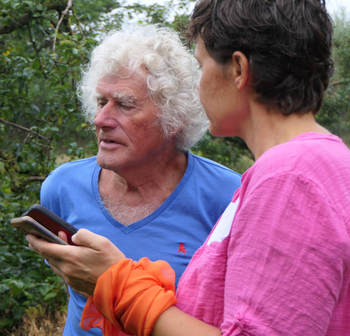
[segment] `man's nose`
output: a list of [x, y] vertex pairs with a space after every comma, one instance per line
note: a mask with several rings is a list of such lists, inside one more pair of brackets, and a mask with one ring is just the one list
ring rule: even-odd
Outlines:
[[101, 108], [99, 111], [96, 111], [94, 122], [95, 126], [99, 128], [107, 128], [105, 127], [115, 128], [118, 126], [118, 122], [116, 118], [117, 116], [117, 112], [115, 107], [114, 107], [112, 102], [109, 102]]

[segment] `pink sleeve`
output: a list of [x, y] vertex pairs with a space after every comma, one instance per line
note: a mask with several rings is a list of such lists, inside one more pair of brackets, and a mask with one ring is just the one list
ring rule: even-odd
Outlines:
[[326, 199], [322, 191], [311, 182], [293, 174], [284, 174], [267, 180], [252, 190], [246, 190], [232, 227], [230, 238], [225, 286], [225, 303], [224, 320], [221, 327], [224, 336], [243, 335], [299, 335], [318, 336], [325, 335], [341, 290], [343, 276], [348, 266], [345, 261], [349, 254], [348, 239], [341, 214], [335, 212], [332, 206], [332, 200]]

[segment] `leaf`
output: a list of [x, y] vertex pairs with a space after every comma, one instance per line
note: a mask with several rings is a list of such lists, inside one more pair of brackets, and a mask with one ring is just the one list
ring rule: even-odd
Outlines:
[[62, 40], [64, 41], [60, 41], [61, 46], [62, 45], [65, 45], [69, 44], [70, 45], [74, 45], [74, 43], [72, 41], [68, 40]]
[[45, 284], [43, 285], [38, 288], [39, 292], [42, 296], [46, 296], [47, 294], [50, 290], [50, 288], [48, 284]]
[[13, 325], [13, 320], [7, 317], [6, 317], [0, 320], [0, 327], [3, 327], [8, 325], [11, 326]]
[[18, 280], [11, 280], [9, 283], [9, 284], [12, 289], [14, 295], [16, 295], [22, 292], [22, 291], [24, 287], [24, 283], [22, 281]]
[[20, 4], [16, 2], [15, 2], [11, 2], [11, 7], [14, 9], [18, 9], [16, 8], [20, 6]]
[[4, 284], [0, 284], [0, 293], [3, 293], [8, 292], [9, 288], [8, 286]]
[[22, 2], [26, 4], [31, 8], [34, 7], [33, 4], [33, 2], [25, 0], [25, 1]]
[[18, 93], [21, 94], [23, 90], [25, 83], [23, 80], [19, 80], [18, 85]]
[[45, 296], [43, 300], [46, 301], [50, 299], [51, 298], [53, 298], [57, 296], [57, 293], [53, 292], [48, 293], [46, 296]]
[[34, 69], [39, 69], [40, 67], [40, 62], [37, 60], [33, 62], [32, 67]]
[[0, 255], [3, 254], [9, 250], [9, 246], [0, 246]]
[[[40, 108], [36, 105], [35, 104], [31, 104], [31, 107], [36, 110], [36, 111], [40, 113], [41, 112]], [[31, 129], [34, 130], [34, 128]]]

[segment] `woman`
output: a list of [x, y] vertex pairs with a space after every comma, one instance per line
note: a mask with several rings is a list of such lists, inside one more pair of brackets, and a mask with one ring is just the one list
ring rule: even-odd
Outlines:
[[[179, 283], [176, 307], [171, 285], [171, 270], [165, 265], [142, 260], [138, 263], [130, 261], [106, 241], [82, 229], [75, 237], [77, 244], [105, 246], [105, 252], [90, 250], [81, 252], [82, 268], [91, 265], [92, 255], [96, 255], [96, 262], [100, 267], [98, 282], [85, 308], [82, 325], [85, 329], [95, 325], [103, 328], [106, 335], [117, 334], [117, 328], [130, 334], [162, 336], [182, 335], [350, 335], [350, 152], [341, 140], [316, 123], [314, 116], [321, 108], [323, 97], [333, 71], [331, 57], [332, 25], [323, 0], [202, 0], [195, 7], [189, 28], [189, 37], [197, 42], [195, 55], [203, 70], [198, 87], [200, 98], [210, 122], [210, 132], [216, 136], [238, 136], [244, 139], [255, 157], [256, 162], [243, 176], [242, 185], [204, 244], [196, 253]], [[72, 287], [85, 292], [84, 281], [71, 271], [70, 275], [62, 273]], [[30, 245], [48, 259], [53, 257], [44, 253], [42, 243], [29, 236]], [[115, 254], [115, 265], [105, 272], [110, 265], [102, 265], [103, 255]]]

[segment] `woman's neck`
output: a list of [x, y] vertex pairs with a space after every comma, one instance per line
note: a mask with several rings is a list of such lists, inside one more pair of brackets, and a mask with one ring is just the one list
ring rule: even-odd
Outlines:
[[252, 113], [246, 133], [242, 136], [256, 159], [257, 159], [267, 150], [275, 146], [286, 142], [301, 134], [310, 132], [323, 133], [331, 133], [316, 122], [313, 113], [309, 112], [301, 115], [296, 113], [286, 116], [276, 112], [269, 112], [264, 108], [260, 106]]

